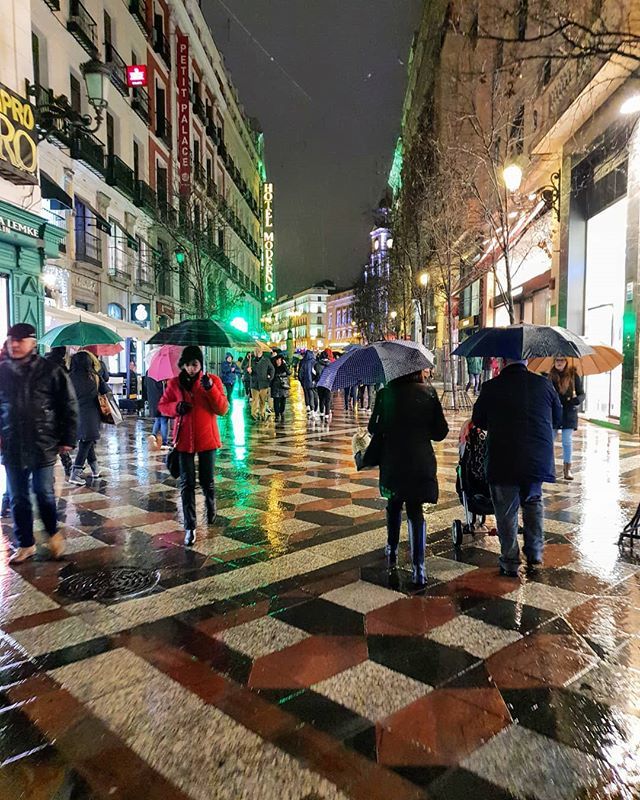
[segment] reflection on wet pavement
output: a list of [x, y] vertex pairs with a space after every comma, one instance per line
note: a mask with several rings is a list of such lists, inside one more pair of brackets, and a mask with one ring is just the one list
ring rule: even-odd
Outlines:
[[[336, 414], [330, 427], [307, 422], [301, 400], [294, 394], [286, 426], [252, 424], [239, 397], [221, 426], [224, 446], [216, 461], [218, 519], [214, 527], [201, 529], [194, 549], [184, 549], [175, 484], [164, 469], [163, 454], [146, 451], [147, 421], [133, 419], [102, 437], [101, 457], [106, 477], [76, 489], [59, 483], [59, 507], [70, 550], [64, 562], [37, 560], [12, 570], [5, 538], [0, 563], [0, 795], [5, 800], [92, 800], [96, 798], [297, 798], [301, 800], [340, 798], [529, 798], [566, 800], [640, 797], [640, 563], [616, 545], [618, 533], [639, 502], [640, 440], [584, 424], [576, 437], [576, 482], [548, 486], [545, 566], [535, 574], [515, 580], [498, 576], [496, 536], [467, 537], [460, 552], [451, 547], [450, 525], [461, 513], [454, 486], [459, 420], [452, 420], [450, 439], [437, 447], [442, 501], [428, 513], [428, 584], [420, 592], [411, 584], [405, 529], [398, 573], [388, 573], [383, 559], [384, 515], [375, 472], [356, 473], [351, 457], [350, 436], [368, 417]], [[57, 592], [60, 580], [78, 573], [116, 565], [158, 571], [159, 583], [148, 593], [115, 601], [78, 600]]]

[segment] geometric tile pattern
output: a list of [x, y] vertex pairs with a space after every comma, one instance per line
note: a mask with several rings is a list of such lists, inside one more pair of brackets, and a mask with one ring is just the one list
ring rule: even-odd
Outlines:
[[[498, 576], [496, 536], [467, 537], [459, 552], [452, 549], [449, 527], [462, 514], [454, 487], [459, 418], [450, 418], [451, 436], [437, 445], [441, 502], [427, 509], [427, 584], [421, 591], [411, 584], [406, 525], [401, 534], [398, 571], [389, 573], [383, 560], [384, 514], [375, 471], [355, 471], [349, 438], [368, 415], [344, 415], [338, 404], [330, 427], [307, 423], [297, 388], [283, 427], [252, 424], [238, 398], [231, 416], [220, 421], [223, 448], [215, 461], [219, 515], [214, 527], [199, 526], [195, 548], [183, 548], [177, 483], [167, 475], [163, 454], [144, 449], [150, 422], [129, 417], [120, 428], [105, 430], [98, 452], [104, 477], [74, 489], [58, 480], [59, 514], [70, 547], [64, 562], [33, 561], [15, 569], [0, 563], [0, 798], [110, 797], [299, 799], [394, 798], [563, 800], [640, 796], [640, 566], [615, 546], [620, 521], [631, 514], [640, 481], [640, 442], [584, 423], [576, 435], [575, 482], [546, 487], [545, 567], [517, 580]], [[151, 595], [115, 602], [75, 601], [57, 592], [58, 581], [73, 571], [111, 565], [137, 566], [159, 570], [159, 583]]]

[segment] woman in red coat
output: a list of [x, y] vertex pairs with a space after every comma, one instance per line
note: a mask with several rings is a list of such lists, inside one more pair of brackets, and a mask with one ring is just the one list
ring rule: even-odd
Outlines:
[[192, 546], [196, 539], [196, 513], [195, 490], [196, 485], [195, 454], [198, 453], [199, 469], [199, 481], [205, 497], [207, 524], [213, 525], [216, 515], [214, 476], [215, 450], [222, 446], [215, 416], [227, 414], [229, 404], [221, 380], [216, 376], [202, 372], [203, 356], [201, 349], [196, 346], [189, 346], [184, 349], [178, 364], [182, 368], [179, 376], [170, 380], [158, 404], [158, 412], [164, 416], [179, 418], [174, 428], [175, 447], [179, 454], [181, 496], [185, 528], [185, 545]]

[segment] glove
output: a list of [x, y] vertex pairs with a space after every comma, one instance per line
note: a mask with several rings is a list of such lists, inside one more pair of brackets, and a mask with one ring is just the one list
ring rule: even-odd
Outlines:
[[201, 377], [201, 384], [202, 388], [206, 391], [210, 391], [213, 386], [213, 383], [211, 379], [208, 374], [204, 373]]
[[571, 399], [570, 404], [573, 406], [578, 406], [581, 404], [581, 400], [577, 397], [575, 397]]
[[185, 401], [181, 401], [177, 403], [176, 412], [179, 416], [183, 416], [190, 412], [193, 407], [191, 403]]

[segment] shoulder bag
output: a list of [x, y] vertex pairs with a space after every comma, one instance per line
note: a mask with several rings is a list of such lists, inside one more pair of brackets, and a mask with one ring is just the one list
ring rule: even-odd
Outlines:
[[120, 425], [123, 420], [122, 414], [112, 392], [108, 392], [107, 394], [98, 394], [98, 402], [101, 420], [104, 424]]

